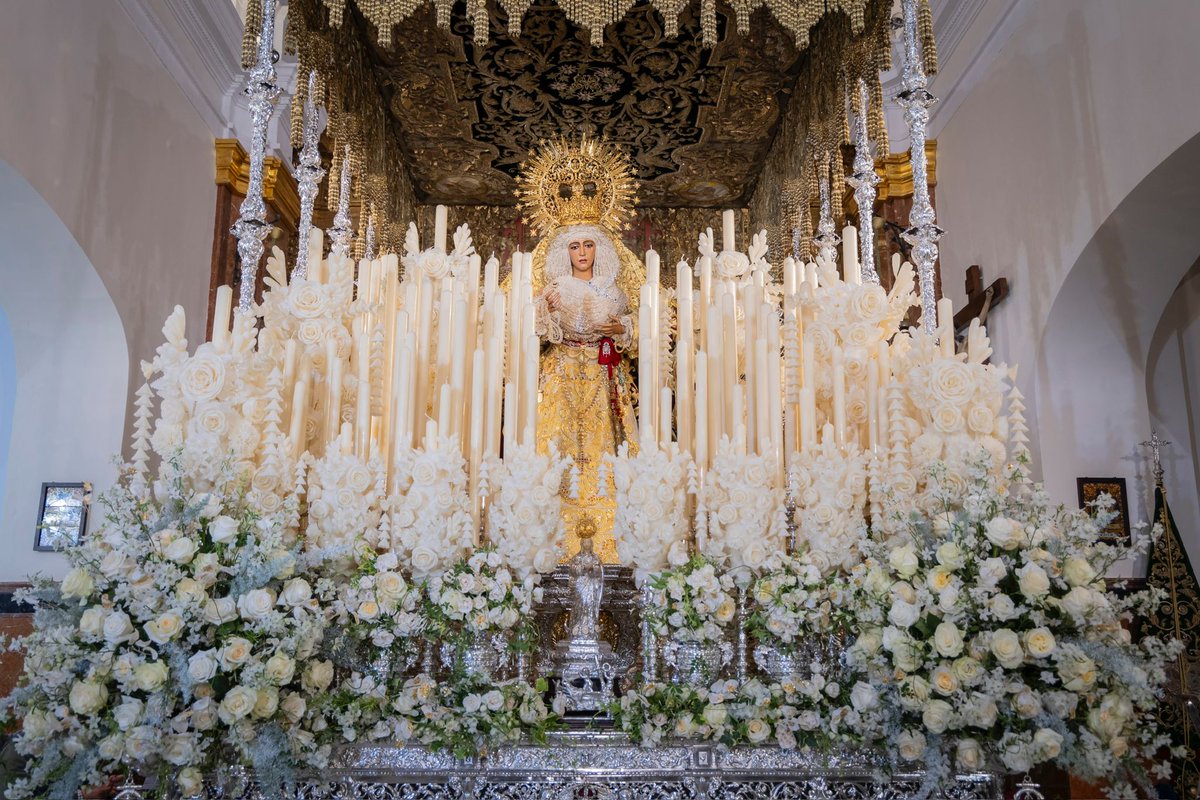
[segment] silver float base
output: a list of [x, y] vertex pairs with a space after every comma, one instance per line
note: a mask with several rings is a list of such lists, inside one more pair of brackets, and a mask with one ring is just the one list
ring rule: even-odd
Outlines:
[[[666, 743], [651, 749], [629, 744], [621, 734], [589, 731], [558, 734], [546, 746], [520, 745], [501, 747], [476, 760], [462, 761], [418, 747], [348, 747], [338, 753], [329, 769], [316, 776], [304, 776], [292, 796], [300, 800], [583, 800], [747, 800], [752, 797], [779, 800], [901, 800], [919, 795], [921, 776], [905, 775], [882, 780], [866, 759], [852, 755], [819, 756], [769, 747], [743, 747], [724, 750], [709, 745]], [[948, 800], [1001, 800], [1001, 782], [991, 774], [960, 775], [957, 785], [938, 797]], [[214, 786], [208, 797], [282, 798], [282, 791], [266, 791], [252, 786], [226, 793]]]

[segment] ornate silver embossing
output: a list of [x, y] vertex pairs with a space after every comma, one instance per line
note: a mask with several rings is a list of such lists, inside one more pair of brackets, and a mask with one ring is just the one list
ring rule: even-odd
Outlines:
[[895, 98], [904, 109], [904, 118], [910, 132], [910, 156], [913, 180], [913, 199], [909, 217], [910, 227], [903, 232], [902, 238], [912, 246], [911, 257], [918, 276], [922, 309], [921, 326], [928, 335], [936, 335], [938, 325], [934, 281], [934, 270], [938, 255], [938, 242], [945, 231], [936, 225], [936, 215], [930, 200], [928, 186], [928, 166], [925, 148], [929, 109], [938, 100], [926, 89], [928, 80], [924, 71], [917, 17], [917, 0], [901, 0], [904, 25], [904, 62], [902, 76], [903, 91]]
[[316, 71], [310, 71], [307, 93], [304, 104], [303, 143], [299, 156], [296, 174], [300, 199], [300, 216], [298, 228], [298, 245], [296, 263], [293, 273], [296, 278], [307, 278], [308, 250], [314, 206], [320, 183], [326, 172], [322, 167], [318, 146], [319, 142], [318, 117], [314, 96], [316, 88]]
[[706, 686], [718, 678], [723, 668], [731, 662], [733, 654], [733, 646], [728, 642], [679, 642], [671, 639], [663, 648], [663, 656], [672, 680], [696, 687]]
[[836, 249], [842, 238], [836, 233], [836, 227], [832, 216], [831, 197], [831, 190], [827, 167], [829, 162], [829, 153], [825, 152], [821, 157], [825, 169], [820, 170], [821, 177], [818, 184], [820, 214], [817, 229], [817, 235], [813, 237], [813, 243], [817, 245], [819, 256], [822, 260], [831, 263], [836, 261]]
[[859, 257], [862, 282], [878, 284], [880, 280], [875, 264], [874, 245], [874, 232], [872, 220], [877, 185], [881, 180], [874, 170], [874, 159], [867, 131], [867, 116], [869, 105], [869, 91], [865, 82], [860, 78], [857, 85], [857, 105], [855, 109], [853, 131], [855, 154], [853, 165], [854, 173], [845, 179], [854, 189], [855, 200], [858, 210], [859, 244]]
[[331, 255], [342, 256], [349, 256], [351, 240], [353, 235], [349, 211], [351, 187], [352, 169], [350, 158], [350, 146], [346, 145], [340, 164], [340, 187], [337, 210], [332, 225], [326, 233], [331, 242]]
[[276, 0], [262, 0], [262, 21], [258, 43], [256, 64], [248, 71], [245, 92], [249, 99], [249, 109], [252, 123], [249, 162], [250, 171], [246, 195], [239, 209], [239, 218], [231, 228], [231, 234], [237, 238], [240, 268], [239, 310], [248, 314], [252, 308], [259, 265], [264, 251], [264, 241], [271, 227], [266, 220], [266, 207], [263, 194], [263, 174], [268, 128], [274, 102], [280, 91], [276, 79], [273, 48]]

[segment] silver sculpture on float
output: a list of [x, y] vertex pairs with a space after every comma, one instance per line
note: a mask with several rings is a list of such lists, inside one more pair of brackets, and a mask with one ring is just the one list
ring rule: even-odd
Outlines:
[[605, 710], [614, 700], [614, 682], [618, 672], [618, 662], [609, 644], [600, 638], [599, 620], [605, 580], [603, 564], [593, 549], [594, 524], [590, 532], [585, 527], [586, 520], [579, 525], [580, 550], [568, 563], [571, 597], [567, 638], [557, 643], [555, 658], [558, 674], [557, 693], [564, 698], [567, 710], [577, 712], [595, 712]]
[[350, 146], [346, 145], [340, 164], [340, 185], [337, 211], [334, 217], [332, 225], [327, 231], [327, 236], [331, 243], [330, 252], [332, 256], [345, 257], [350, 255], [350, 246], [353, 236], [349, 207], [351, 189], [352, 169], [350, 159]]
[[859, 79], [857, 86], [857, 104], [854, 110], [853, 134], [855, 149], [855, 155], [853, 163], [854, 173], [846, 177], [846, 181], [853, 187], [855, 200], [858, 210], [858, 227], [859, 259], [862, 282], [878, 284], [880, 280], [875, 261], [874, 247], [873, 212], [876, 195], [876, 186], [881, 180], [875, 171], [873, 154], [867, 132], [867, 117], [869, 105], [869, 92], [865, 81]]
[[319, 192], [319, 184], [327, 172], [322, 168], [319, 147], [318, 113], [314, 99], [316, 83], [316, 72], [312, 71], [309, 76], [304, 108], [303, 131], [303, 145], [299, 155], [296, 173], [300, 203], [297, 256], [293, 275], [298, 278], [307, 278], [309, 240], [311, 231], [315, 200]]
[[833, 219], [831, 201], [831, 188], [828, 174], [829, 154], [823, 153], [820, 162], [824, 168], [818, 168], [819, 218], [817, 229], [817, 233], [813, 238], [813, 243], [817, 246], [819, 258], [825, 262], [834, 263], [837, 259], [837, 247], [841, 241], [841, 237], [837, 234], [835, 223]]
[[910, 133], [910, 156], [913, 180], [913, 198], [909, 218], [910, 227], [902, 233], [903, 240], [912, 246], [911, 259], [917, 271], [922, 311], [921, 326], [928, 335], [935, 335], [938, 327], [934, 274], [938, 253], [938, 242], [945, 231], [936, 225], [936, 215], [929, 197], [927, 156], [925, 150], [929, 108], [938, 101], [927, 89], [928, 79], [924, 69], [917, 14], [917, 0], [902, 0], [903, 18], [904, 62], [902, 74], [903, 91], [895, 98], [904, 109], [904, 118]]
[[263, 194], [263, 178], [268, 124], [272, 114], [273, 105], [280, 92], [274, 67], [275, 54], [273, 49], [276, 0], [263, 0], [262, 19], [255, 66], [248, 73], [245, 94], [250, 98], [249, 107], [252, 124], [249, 159], [249, 176], [246, 195], [239, 209], [239, 218], [231, 228], [230, 233], [238, 239], [238, 251], [240, 266], [239, 311], [248, 312], [252, 309], [259, 266], [264, 250], [264, 241], [271, 228], [266, 219], [266, 207]]

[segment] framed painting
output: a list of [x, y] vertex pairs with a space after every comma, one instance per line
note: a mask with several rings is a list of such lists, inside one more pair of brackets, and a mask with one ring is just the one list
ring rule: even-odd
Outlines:
[[55, 551], [78, 544], [86, 528], [87, 518], [87, 508], [91, 487], [88, 482], [47, 482], [42, 484], [40, 506], [34, 546], [35, 551]]
[[1114, 510], [1117, 514], [1103, 530], [1100, 537], [1102, 541], [1117, 544], [1130, 544], [1131, 534], [1125, 478], [1119, 477], [1098, 478], [1092, 477], [1079, 477], [1077, 483], [1079, 506], [1085, 508], [1102, 494], [1109, 494], [1115, 502]]

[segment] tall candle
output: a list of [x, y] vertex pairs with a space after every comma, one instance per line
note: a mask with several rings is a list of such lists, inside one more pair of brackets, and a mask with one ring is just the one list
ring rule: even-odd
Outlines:
[[675, 393], [676, 417], [676, 434], [681, 450], [692, 452], [694, 434], [692, 412], [693, 391], [691, 374], [692, 340], [690, 335], [676, 342], [676, 389]]
[[734, 418], [733, 429], [733, 443], [738, 454], [746, 454], [746, 427], [743, 413], [744, 407], [744, 393], [742, 385], [737, 384], [732, 387], [732, 413]]
[[356, 364], [358, 381], [355, 426], [355, 453], [363, 458], [367, 458], [369, 453], [370, 419], [370, 396], [371, 392], [369, 354], [370, 341], [365, 333], [359, 333], [356, 339]]
[[419, 445], [429, 404], [429, 385], [431, 377], [432, 317], [434, 285], [431, 279], [426, 275], [420, 279], [419, 304], [419, 316], [416, 341], [417, 347], [417, 357], [414, 367], [414, 402], [412, 412], [411, 430], [417, 438], [417, 444]]
[[874, 360], [869, 360], [868, 366], [867, 410], [868, 414], [868, 446], [872, 453], [877, 451], [879, 441], [878, 436], [878, 406], [879, 380], [878, 363]]
[[664, 446], [670, 443], [672, 439], [672, 390], [668, 387], [662, 387], [660, 391], [659, 404], [658, 439]]
[[753, 423], [754, 446], [753, 451], [765, 456], [770, 449], [769, 401], [767, 354], [767, 341], [761, 336], [754, 340], [753, 354], [755, 364], [753, 385], [754, 395], [754, 415], [748, 414], [749, 422]]
[[707, 313], [705, 350], [707, 361], [707, 395], [708, 439], [710, 452], [715, 453], [724, 428], [724, 404], [722, 386], [722, 380], [724, 373], [722, 364], [723, 350], [721, 339], [720, 310], [715, 306], [708, 306]]
[[289, 437], [292, 449], [293, 459], [297, 459], [303, 454], [306, 445], [305, 428], [306, 424], [307, 394], [307, 382], [302, 379], [296, 381], [293, 392], [292, 412], [289, 431]]
[[466, 438], [462, 427], [463, 417], [460, 410], [465, 400], [466, 354], [468, 345], [467, 338], [467, 300], [461, 296], [455, 300], [454, 309], [449, 383], [451, 390], [450, 418], [438, 421], [446, 428], [447, 435], [458, 433], [461, 440]]
[[844, 280], [848, 283], [861, 286], [861, 266], [859, 262], [858, 243], [858, 232], [855, 226], [847, 225], [843, 230], [842, 246], [843, 250], [843, 266]]
[[806, 277], [805, 282], [809, 284], [814, 289], [818, 288], [819, 284], [817, 268], [816, 263], [810, 262], [805, 265]]
[[497, 293], [493, 305], [493, 326], [492, 335], [488, 342], [487, 358], [488, 382], [487, 392], [488, 400], [488, 425], [487, 429], [488, 455], [498, 456], [500, 451], [501, 423], [501, 411], [503, 404], [503, 388], [502, 367], [504, 359], [506, 312], [506, 297]]
[[654, 396], [653, 377], [651, 358], [645, 356], [652, 350], [652, 340], [644, 336], [639, 339], [639, 357], [638, 361], [639, 379], [639, 432], [641, 448], [648, 450], [652, 449], [653, 443], [655, 422], [653, 413], [654, 403], [650, 400]]
[[801, 421], [801, 436], [803, 449], [807, 451], [816, 446], [816, 419], [815, 388], [810, 385], [801, 389], [800, 417]]
[[435, 210], [435, 224], [434, 247], [443, 252], [447, 252], [447, 235], [448, 221], [447, 206], [438, 204]]
[[731, 251], [735, 250], [735, 211], [731, 209], [725, 209], [722, 214], [723, 251]]
[[414, 362], [411, 333], [406, 333], [397, 349], [397, 361], [399, 365], [396, 371], [395, 383], [396, 387], [393, 412], [392, 443], [392, 465], [397, 466], [399, 457], [411, 447], [411, 416], [410, 412], [412, 373]]
[[478, 378], [472, 383], [471, 402], [470, 428], [469, 465], [470, 496], [472, 502], [474, 530], [478, 537], [480, 508], [479, 487], [479, 473], [483, 455], [484, 417], [484, 350], [476, 348], [473, 355], [473, 373]]
[[695, 402], [694, 427], [694, 446], [693, 450], [695, 463], [702, 470], [707, 467], [708, 455], [709, 430], [707, 397], [708, 387], [708, 354], [701, 349], [696, 355]]
[[503, 435], [506, 458], [517, 445], [516, 436], [516, 430], [518, 425], [517, 396], [517, 391], [515, 383], [507, 383], [504, 388], [503, 419]]
[[[737, 342], [736, 323], [734, 310], [735, 302], [731, 287], [727, 287], [728, 291], [723, 293], [721, 299], [721, 314], [722, 326], [721, 335], [723, 348], [722, 365], [724, 372], [722, 379], [727, 387], [733, 388], [739, 385], [739, 368], [736, 346]], [[730, 403], [724, 427], [725, 431], [732, 434], [735, 428], [735, 414]]]
[[328, 382], [326, 415], [324, 428], [327, 439], [331, 440], [340, 434], [341, 418], [341, 410], [344, 378], [343, 371], [343, 361], [337, 355], [337, 340], [332, 337], [327, 341], [331, 346], [327, 348], [327, 376]]
[[776, 487], [785, 486], [784, 475], [784, 467], [783, 416], [782, 369], [780, 356], [781, 340], [780, 327], [776, 318], [770, 315], [767, 333], [767, 370], [768, 404], [765, 412], [769, 422], [769, 438], [776, 465]]
[[324, 278], [323, 249], [324, 251], [323, 233], [320, 228], [314, 226], [309, 230], [307, 266], [308, 264], [307, 278], [314, 282], [322, 282]]
[[797, 283], [796, 264], [793, 257], [789, 256], [785, 258], [783, 266], [784, 292], [785, 297], [790, 297], [795, 295], [798, 287]]
[[499, 260], [493, 256], [488, 261], [484, 267], [484, 301], [486, 302], [496, 295], [498, 288]]
[[833, 349], [833, 361], [832, 365], [833, 377], [833, 406], [834, 424], [833, 428], [837, 443], [844, 446], [846, 442], [846, 433], [845, 380], [842, 348], [836, 345]]
[[211, 340], [219, 352], [228, 347], [230, 338], [230, 323], [232, 308], [232, 288], [226, 284], [218, 287], [216, 294]]
[[655, 250], [651, 249], [646, 251], [645, 255], [646, 271], [646, 283], [652, 287], [656, 287], [660, 285], [660, 271], [661, 267], [660, 256]]
[[539, 340], [536, 334], [530, 334], [526, 339], [526, 349], [523, 360], [524, 384], [523, 388], [525, 416], [523, 430], [526, 445], [535, 446], [538, 391], [538, 378], [539, 360], [538, 356]]
[[955, 353], [955, 338], [953, 304], [952, 299], [944, 297], [937, 302], [938, 329], [940, 336], [939, 342], [942, 356], [951, 358]]

